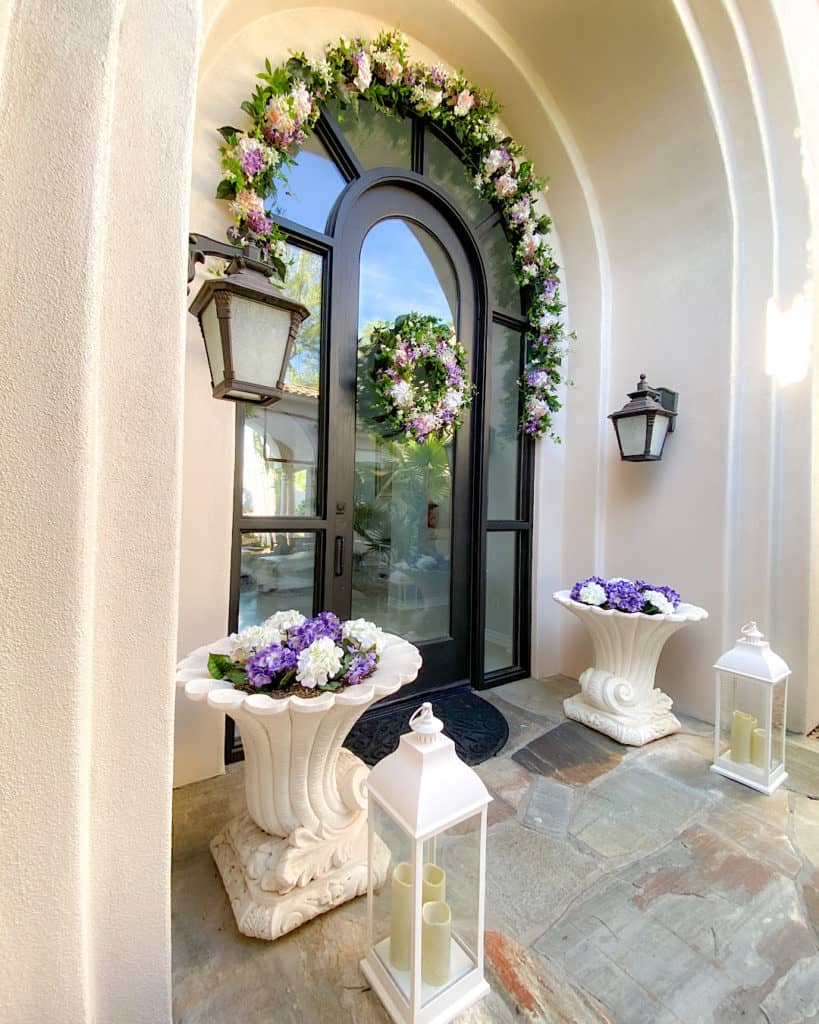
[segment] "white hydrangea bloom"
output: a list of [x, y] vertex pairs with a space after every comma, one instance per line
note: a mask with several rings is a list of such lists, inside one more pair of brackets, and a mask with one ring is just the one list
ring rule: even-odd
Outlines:
[[312, 102], [309, 91], [303, 82], [298, 82], [294, 87], [291, 93], [297, 117], [299, 121], [305, 121], [311, 112]]
[[264, 622], [263, 626], [271, 631], [278, 633], [280, 640], [284, 640], [289, 629], [300, 625], [306, 621], [305, 616], [296, 610], [292, 609], [291, 610], [281, 611], [275, 613]]
[[369, 57], [365, 52], [358, 60], [358, 66], [357, 73], [353, 80], [353, 83], [360, 93], [368, 88], [372, 81], [372, 71]]
[[373, 622], [361, 618], [344, 622], [342, 634], [344, 639], [351, 639], [360, 645], [362, 649], [366, 651], [373, 650], [380, 655], [386, 645], [386, 634], [377, 626]]
[[454, 413], [459, 411], [463, 403], [463, 395], [458, 389], [450, 388], [444, 394], [442, 402], [443, 408], [447, 411]]
[[299, 653], [296, 680], [306, 688], [311, 689], [325, 684], [339, 671], [342, 662], [343, 652], [330, 637], [320, 637]]
[[596, 606], [600, 606], [606, 603], [607, 597], [605, 589], [598, 583], [593, 581], [589, 581], [579, 590], [579, 598], [582, 603]]
[[669, 601], [665, 595], [657, 591], [651, 590], [647, 590], [643, 592], [644, 602], [648, 602], [653, 606], [662, 614], [673, 614], [674, 607], [671, 601]]
[[403, 408], [412, 404], [413, 400], [413, 390], [411, 384], [403, 379], [394, 383], [390, 389], [391, 394], [395, 403], [399, 408]]
[[235, 642], [233, 657], [238, 660], [246, 660], [255, 652], [274, 643], [280, 643], [280, 631], [265, 624], [248, 626], [239, 633], [234, 636]]

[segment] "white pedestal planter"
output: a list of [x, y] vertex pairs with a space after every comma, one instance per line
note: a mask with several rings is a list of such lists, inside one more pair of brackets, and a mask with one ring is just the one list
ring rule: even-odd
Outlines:
[[[199, 649], [178, 665], [188, 699], [204, 702], [216, 712], [230, 715], [239, 727], [245, 752], [246, 810], [226, 825], [210, 844], [231, 902], [239, 930], [248, 936], [273, 940], [321, 913], [367, 890], [367, 800], [363, 788], [370, 769], [341, 745], [355, 722], [371, 704], [415, 679], [422, 663], [416, 648], [397, 637], [390, 635], [375, 673], [359, 685], [313, 698], [274, 698], [264, 694], [247, 694], [207, 674], [208, 651], [229, 652], [225, 640]], [[382, 882], [388, 868], [389, 854], [384, 847], [373, 870]]]
[[705, 620], [709, 616], [705, 609], [689, 604], [681, 604], [673, 615], [651, 615], [607, 610], [573, 601], [568, 590], [554, 592], [553, 599], [578, 617], [590, 630], [594, 648], [594, 664], [580, 675], [581, 693], [566, 699], [563, 707], [567, 716], [601, 732], [624, 744], [639, 746], [680, 730], [680, 722], [671, 712], [672, 700], [654, 685], [656, 666], [664, 644], [671, 635], [689, 623]]

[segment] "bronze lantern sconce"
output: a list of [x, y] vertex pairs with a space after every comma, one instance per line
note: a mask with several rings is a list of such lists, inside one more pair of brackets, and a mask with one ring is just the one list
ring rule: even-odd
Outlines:
[[668, 435], [673, 431], [677, 413], [678, 393], [665, 388], [653, 388], [646, 381], [645, 374], [641, 374], [636, 391], [629, 393], [630, 401], [620, 410], [609, 415], [616, 433], [621, 459], [625, 461], [659, 461], [662, 457]]

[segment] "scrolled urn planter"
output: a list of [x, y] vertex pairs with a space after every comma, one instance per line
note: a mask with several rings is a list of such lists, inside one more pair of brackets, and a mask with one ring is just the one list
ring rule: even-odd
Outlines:
[[[208, 652], [230, 653], [233, 644], [227, 639], [201, 648], [178, 664], [177, 677], [190, 700], [204, 702], [215, 712], [230, 715], [238, 725], [244, 746], [246, 810], [230, 822], [212, 839], [211, 850], [230, 898], [239, 931], [248, 936], [272, 940], [367, 890], [367, 802], [364, 786], [369, 770], [361, 760], [341, 746], [353, 725], [369, 706], [415, 679], [421, 666], [421, 657], [415, 646], [390, 634], [375, 673], [361, 684], [311, 698], [274, 698], [265, 694], [247, 694], [207, 675]], [[390, 857], [385, 847], [379, 854], [375, 878], [383, 883]]]
[[708, 618], [707, 610], [694, 605], [681, 603], [675, 613], [668, 615], [648, 615], [641, 612], [627, 613], [588, 605], [572, 600], [568, 589], [553, 593], [554, 600], [571, 612], [587, 626], [592, 638], [594, 650], [594, 664], [580, 675], [581, 693], [564, 700], [564, 712], [569, 717], [599, 731], [624, 744], [638, 746], [681, 730], [680, 721], [671, 713], [672, 699], [654, 686], [656, 668], [664, 644], [671, 635], [690, 623]]

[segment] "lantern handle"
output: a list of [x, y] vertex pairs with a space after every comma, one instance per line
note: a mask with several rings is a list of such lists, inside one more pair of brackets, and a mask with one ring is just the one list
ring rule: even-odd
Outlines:
[[423, 742], [432, 742], [437, 734], [443, 731], [443, 722], [435, 716], [430, 702], [424, 702], [410, 717], [409, 724], [414, 733], [418, 734]]
[[756, 621], [750, 620], [741, 628], [741, 632], [748, 642], [757, 643], [764, 639], [764, 634], [758, 630]]

